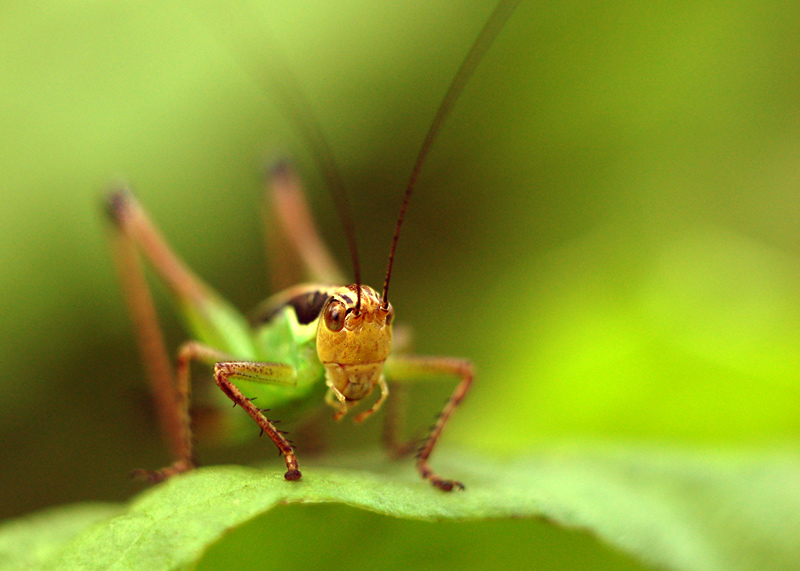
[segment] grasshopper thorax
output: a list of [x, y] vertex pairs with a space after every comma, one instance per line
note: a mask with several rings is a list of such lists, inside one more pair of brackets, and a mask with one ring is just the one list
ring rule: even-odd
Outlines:
[[358, 306], [358, 285], [350, 285], [336, 289], [325, 303], [320, 316], [317, 334], [317, 350], [319, 358], [325, 368], [327, 380], [348, 400], [357, 401], [368, 395], [381, 377], [385, 361], [391, 350], [394, 311], [390, 303], [384, 307], [380, 294], [368, 286], [360, 285], [360, 310]]

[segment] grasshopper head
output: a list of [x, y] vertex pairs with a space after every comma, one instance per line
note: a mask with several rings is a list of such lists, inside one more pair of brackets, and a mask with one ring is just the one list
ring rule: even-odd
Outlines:
[[380, 295], [372, 288], [362, 285], [360, 305], [358, 310], [358, 286], [350, 285], [336, 289], [322, 309], [317, 334], [317, 347], [318, 355], [326, 370], [326, 376], [332, 383], [348, 400], [357, 401], [368, 395], [380, 378], [385, 361], [391, 350], [393, 311], [391, 304], [383, 305]]

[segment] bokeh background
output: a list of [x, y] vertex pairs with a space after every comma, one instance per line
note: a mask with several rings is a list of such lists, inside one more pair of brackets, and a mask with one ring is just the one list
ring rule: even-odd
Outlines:
[[[791, 444], [800, 434], [800, 7], [796, 2], [741, 1], [663, 4], [524, 1], [491, 49], [446, 124], [420, 178], [401, 241], [392, 288], [399, 321], [413, 325], [419, 352], [470, 357], [480, 372], [474, 390], [454, 419], [442, 444], [509, 457], [565, 441], [592, 440], [738, 449]], [[455, 71], [494, 6], [492, 0], [375, 3], [362, 1], [118, 2], [19, 1], [0, 9], [0, 451], [0, 518], [77, 500], [122, 500], [140, 489], [125, 478], [130, 468], [161, 466], [167, 459], [147, 403], [143, 374], [111, 261], [99, 199], [109, 182], [128, 180], [177, 250], [206, 279], [244, 310], [269, 294], [269, 267], [259, 223], [260, 168], [266, 156], [293, 156], [308, 185], [313, 208], [332, 247], [346, 264], [346, 247], [330, 200], [305, 142], [281, 109], [270, 49], [287, 60], [330, 142], [352, 195], [365, 282], [380, 285], [401, 193], [422, 138]], [[396, 521], [341, 507], [287, 507], [271, 517], [287, 537], [257, 538], [264, 553], [291, 539], [310, 561], [324, 561], [335, 541], [304, 548], [303, 534], [329, 538], [333, 527], [372, 536], [369, 549], [339, 555], [339, 561], [434, 565], [509, 557], [623, 569], [629, 564], [585, 535], [553, 529], [541, 522], [430, 525]], [[162, 289], [157, 289], [169, 338], [175, 346], [183, 337]], [[249, 458], [262, 461], [261, 446]]]

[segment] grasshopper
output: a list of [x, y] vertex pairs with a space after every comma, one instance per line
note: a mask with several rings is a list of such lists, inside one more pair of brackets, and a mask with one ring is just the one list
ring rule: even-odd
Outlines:
[[[400, 341], [393, 346], [394, 309], [388, 297], [392, 268], [400, 231], [417, 178], [429, 150], [443, 122], [472, 73], [514, 9], [519, 0], [503, 1], [496, 7], [450, 85], [419, 152], [406, 190], [393, 236], [382, 293], [361, 283], [354, 233], [342, 184], [331, 187], [349, 240], [355, 282], [344, 286], [341, 274], [315, 228], [298, 178], [286, 162], [269, 169], [268, 184], [280, 227], [312, 280], [277, 293], [258, 306], [249, 320], [189, 269], [183, 261], [174, 253], [132, 193], [124, 187], [112, 190], [106, 198], [106, 211], [113, 223], [112, 240], [118, 271], [127, 300], [156, 405], [161, 430], [175, 460], [171, 465], [154, 472], [140, 472], [154, 482], [195, 468], [190, 409], [191, 394], [190, 363], [199, 362], [211, 367], [216, 386], [247, 414], [273, 442], [286, 462], [285, 480], [296, 481], [302, 478], [293, 444], [265, 413], [278, 407], [320, 402], [324, 390], [324, 402], [334, 409], [334, 419], [339, 420], [377, 391], [379, 395], [353, 419], [360, 423], [379, 410], [390, 394], [389, 383], [400, 385], [407, 380], [456, 378], [458, 383], [417, 454], [416, 465], [421, 477], [443, 492], [465, 488], [459, 481], [439, 477], [428, 462], [447, 422], [468, 391], [474, 378], [471, 362], [457, 358], [406, 355]], [[142, 255], [175, 296], [185, 325], [193, 338], [179, 347], [173, 370], [141, 263]], [[397, 450], [404, 448], [388, 438]]]

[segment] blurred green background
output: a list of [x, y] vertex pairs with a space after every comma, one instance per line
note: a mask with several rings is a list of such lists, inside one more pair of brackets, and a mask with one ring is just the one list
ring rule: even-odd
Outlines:
[[[480, 373], [473, 392], [454, 418], [442, 444], [509, 456], [557, 441], [588, 439], [728, 448], [784, 444], [800, 435], [800, 4], [749, 0], [722, 4], [708, 1], [645, 6], [638, 3], [523, 2], [481, 65], [441, 133], [422, 174], [402, 236], [392, 286], [399, 321], [413, 325], [419, 352], [470, 357]], [[379, 287], [401, 193], [420, 143], [451, 78], [493, 6], [493, 1], [375, 2], [167, 2], [18, 2], [0, 9], [0, 308], [0, 452], [1, 518], [72, 500], [121, 500], [139, 489], [125, 478], [130, 468], [159, 466], [167, 460], [144, 394], [144, 378], [112, 266], [99, 200], [106, 185], [121, 178], [131, 182], [156, 222], [191, 266], [243, 310], [268, 295], [269, 272], [258, 219], [259, 170], [264, 157], [280, 153], [295, 157], [326, 237], [345, 263], [345, 241], [320, 176], [293, 124], [282, 112], [269, 72], [270, 50], [281, 51], [318, 116], [351, 191], [365, 281]], [[400, 524], [372, 524], [365, 514], [343, 508], [335, 517], [386, 530]], [[162, 294], [167, 333], [175, 346], [183, 338]], [[523, 524], [541, 541], [544, 525]], [[263, 443], [251, 457], [262, 461]]]

